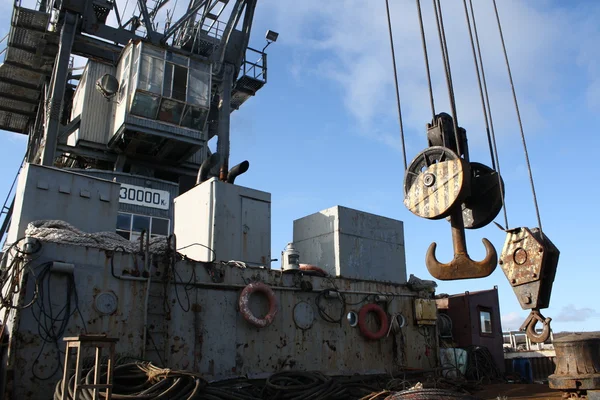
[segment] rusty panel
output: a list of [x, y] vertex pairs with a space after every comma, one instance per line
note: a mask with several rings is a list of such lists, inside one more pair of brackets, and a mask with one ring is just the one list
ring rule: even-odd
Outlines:
[[[414, 324], [414, 294], [406, 286], [344, 279], [329, 279], [305, 276], [301, 279], [313, 286], [313, 292], [302, 292], [297, 278], [280, 272], [256, 268], [219, 267], [186, 261], [176, 263], [177, 281], [185, 282], [191, 281], [190, 285], [168, 285], [166, 303], [162, 296], [165, 288], [159, 276], [153, 283], [149, 293], [147, 323], [152, 341], [147, 343], [146, 356], [151, 359], [164, 362], [168, 367], [199, 372], [209, 379], [245, 375], [260, 377], [285, 368], [319, 370], [329, 374], [361, 374], [398, 372], [402, 366], [413, 368], [429, 368], [437, 366], [437, 347], [434, 327], [423, 327], [428, 333], [425, 337]], [[81, 311], [88, 333], [106, 333], [112, 337], [118, 337], [117, 356], [142, 357], [145, 311], [146, 282], [122, 280], [112, 277], [110, 260], [98, 249], [46, 243], [43, 249], [43, 256], [35, 264], [58, 259], [75, 264], [75, 278]], [[333, 284], [346, 294], [347, 303], [370, 302], [375, 294], [394, 293], [389, 299], [389, 314], [401, 313], [407, 322], [401, 333], [392, 333], [378, 341], [367, 341], [344, 318], [341, 324], [327, 323], [319, 316], [315, 303], [317, 293]], [[20, 312], [18, 329], [10, 328], [12, 364], [14, 371], [14, 397], [21, 399], [40, 399], [51, 390], [59, 375], [48, 381], [39, 381], [32, 377], [32, 364], [42, 345], [30, 309]], [[240, 292], [247, 282], [258, 279], [272, 286], [281, 307], [272, 325], [262, 329], [251, 326], [240, 315], [237, 304]], [[293, 318], [294, 305], [303, 300], [313, 307], [315, 319], [311, 328], [304, 330], [297, 328]], [[105, 291], [113, 291], [119, 301], [115, 315], [103, 316], [94, 308], [94, 297]], [[115, 275], [142, 268], [142, 258], [116, 253], [114, 261]], [[56, 364], [54, 350], [48, 345], [35, 369], [48, 374]], [[76, 315], [71, 319], [67, 335], [78, 334], [82, 328], [81, 318]], [[253, 295], [250, 308], [257, 313], [261, 308], [260, 296]], [[65, 285], [57, 280], [53, 288], [59, 296]], [[157, 259], [153, 271], [164, 271], [166, 266]], [[348, 305], [347, 310], [360, 310], [360, 305]], [[222, 269], [223, 277], [220, 283], [218, 270]]]
[[[448, 308], [447, 313], [451, 318], [453, 322], [453, 337], [459, 347], [465, 347], [473, 345], [484, 346], [488, 348], [492, 355], [497, 366], [503, 371], [504, 367], [503, 339], [501, 327], [499, 302], [496, 288], [491, 290], [468, 293], [448, 297]], [[480, 330], [480, 323], [479, 312], [481, 308], [490, 309], [492, 316], [492, 334], [488, 335], [482, 334]]]
[[[106, 333], [110, 336], [120, 338], [116, 348], [119, 356], [141, 357], [143, 322], [143, 314], [141, 310], [144, 304], [145, 282], [140, 282], [117, 280], [112, 277], [109, 260], [105, 256], [104, 252], [83, 247], [59, 245], [46, 243], [43, 248], [43, 256], [36, 261], [36, 265], [59, 259], [76, 264], [74, 273], [82, 318], [77, 313], [71, 317], [65, 336], [73, 336], [86, 331], [90, 333]], [[61, 374], [60, 369], [53, 374], [57, 367], [56, 349], [52, 343], [45, 344], [43, 351], [37, 323], [33, 317], [32, 307], [21, 312], [17, 321], [18, 331], [10, 330], [11, 343], [10, 348], [11, 366], [14, 370], [14, 380], [13, 398], [24, 399], [43, 399], [48, 397], [43, 395], [54, 391], [54, 386]], [[98, 313], [93, 306], [95, 296], [104, 291], [113, 291], [118, 300], [118, 310], [112, 315], [104, 316]], [[52, 276], [53, 307], [56, 314], [64, 304], [66, 279], [58, 276]], [[134, 260], [131, 255], [117, 256], [115, 262], [116, 270], [133, 268]], [[33, 280], [29, 280], [26, 298], [30, 298], [33, 288]], [[34, 378], [34, 372], [41, 378], [52, 377], [46, 381]], [[64, 351], [64, 344], [60, 340], [59, 347]], [[32, 365], [38, 356], [37, 364]]]
[[432, 325], [436, 325], [437, 315], [437, 311], [436, 304], [435, 300], [429, 299], [415, 299], [415, 307], [416, 319], [418, 324]]

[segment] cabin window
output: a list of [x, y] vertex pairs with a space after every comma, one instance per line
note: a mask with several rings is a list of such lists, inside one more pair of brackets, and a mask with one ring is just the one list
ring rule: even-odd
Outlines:
[[209, 107], [211, 76], [210, 66], [206, 64], [194, 61], [191, 61], [187, 96], [187, 103], [204, 107]]
[[132, 86], [130, 86], [133, 98], [130, 104], [129, 112], [134, 115], [202, 131], [206, 122], [206, 118], [210, 104], [211, 82], [211, 65], [201, 62], [192, 60], [188, 57], [159, 49], [144, 44], [139, 51], [139, 45], [135, 47], [132, 57]]
[[143, 53], [142, 56], [138, 81], [138, 89], [161, 95], [162, 91], [162, 86], [164, 75], [164, 60]]
[[208, 110], [203, 109], [195, 107], [186, 106], [181, 125], [188, 128], [196, 130], [201, 130], [205, 123], [206, 119], [208, 115]]
[[158, 110], [160, 98], [155, 96], [147, 95], [149, 94], [136, 93], [133, 100], [131, 107], [131, 113], [142, 117], [154, 119], [156, 117]]
[[170, 232], [170, 219], [140, 215], [128, 213], [118, 213], [116, 233], [128, 240], [133, 241], [138, 240], [141, 236], [142, 231], [150, 232], [151, 237], [168, 236]]
[[493, 335], [492, 322], [492, 314], [491, 309], [479, 307], [479, 311], [480, 333], [483, 335]]

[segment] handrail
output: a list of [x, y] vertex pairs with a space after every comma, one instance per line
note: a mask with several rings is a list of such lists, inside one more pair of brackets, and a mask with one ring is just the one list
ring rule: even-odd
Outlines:
[[26, 157], [24, 156], [17, 173], [7, 194], [7, 196], [0, 212], [0, 218], [4, 216], [0, 225], [0, 245], [3, 245], [5, 237], [9, 227], [10, 222], [12, 218], [12, 214], [16, 193], [13, 193], [20, 174], [23, 167], [25, 163]]

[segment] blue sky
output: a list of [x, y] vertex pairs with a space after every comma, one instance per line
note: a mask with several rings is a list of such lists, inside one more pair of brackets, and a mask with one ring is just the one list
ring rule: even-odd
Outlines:
[[[251, 44], [260, 48], [267, 28], [281, 33], [278, 41], [269, 48], [268, 85], [232, 116], [231, 163], [250, 160], [250, 170], [235, 182], [272, 193], [272, 255], [276, 258], [292, 236], [293, 220], [335, 205], [341, 205], [404, 221], [407, 271], [423, 279], [431, 279], [424, 264], [425, 251], [433, 240], [438, 243], [438, 257], [442, 262], [452, 259], [450, 228], [446, 221], [430, 221], [413, 216], [403, 205], [403, 166], [398, 127], [384, 1], [259, 0]], [[544, 231], [562, 251], [550, 307], [542, 313], [553, 318], [553, 330], [600, 330], [600, 318], [592, 299], [597, 286], [595, 247], [598, 220], [595, 200], [600, 194], [595, 182], [598, 169], [594, 155], [600, 148], [600, 141], [595, 131], [600, 122], [600, 58], [598, 54], [600, 5], [592, 1], [579, 2], [498, 0], [499, 7], [528, 143]], [[504, 181], [506, 185], [506, 204], [510, 227], [537, 225], [519, 131], [490, 0], [475, 2]], [[390, 0], [409, 160], [426, 147], [425, 124], [431, 117], [414, 0]], [[462, 7], [444, 8], [460, 125], [467, 129], [472, 160], [490, 164], [472, 56]], [[499, 287], [503, 327], [516, 329], [527, 316], [518, 303], [500, 267], [489, 278], [438, 283], [440, 293], [458, 293]], [[26, 138], [5, 132], [0, 138], [0, 196], [7, 191], [25, 151]], [[429, 2], [424, 2], [437, 111], [449, 109]], [[468, 247], [473, 260], [485, 257], [481, 237], [488, 237], [500, 252], [506, 235], [492, 224], [482, 229], [467, 232]], [[1, 35], [7, 31], [9, 13], [3, 13]]]

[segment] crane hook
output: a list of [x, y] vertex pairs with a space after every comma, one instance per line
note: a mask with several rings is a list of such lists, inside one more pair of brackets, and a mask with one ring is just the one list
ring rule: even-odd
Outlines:
[[435, 242], [431, 244], [426, 254], [426, 265], [431, 275], [437, 279], [444, 280], [471, 279], [487, 277], [494, 271], [497, 265], [498, 257], [496, 250], [489, 240], [484, 238], [482, 241], [486, 250], [486, 257], [481, 261], [475, 261], [471, 260], [467, 252], [463, 218], [461, 207], [456, 207], [452, 213], [450, 219], [452, 229], [452, 233], [454, 252], [454, 258], [450, 263], [442, 264], [436, 259], [435, 252], [437, 245]]
[[[530, 314], [523, 324], [520, 329], [522, 331], [526, 331], [526, 335], [528, 336], [532, 343], [542, 343], [546, 341], [550, 336], [551, 329], [550, 328], [550, 323], [552, 319], [543, 317], [539, 310], [533, 308]], [[543, 324], [542, 332], [538, 334], [535, 328], [538, 322]]]

